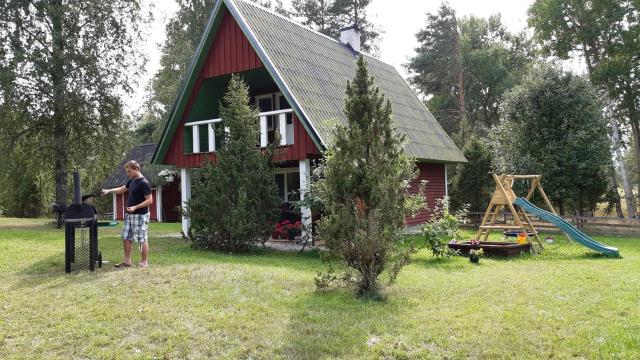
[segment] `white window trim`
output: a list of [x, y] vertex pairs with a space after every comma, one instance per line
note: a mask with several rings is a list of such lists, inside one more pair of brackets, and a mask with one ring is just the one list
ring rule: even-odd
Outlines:
[[194, 126], [208, 124], [221, 122], [223, 120], [220, 118], [216, 118], [218, 119], [213, 119], [203, 120], [185, 123], [184, 126]]
[[193, 126], [192, 127], [192, 153], [196, 154], [201, 152], [200, 148], [199, 125], [195, 125]]
[[[289, 200], [289, 194], [290, 192], [288, 188], [288, 177], [295, 173], [299, 172], [299, 168], [278, 168], [274, 169], [274, 174], [279, 175], [283, 175], [284, 189], [284, 202], [288, 202]], [[295, 189], [299, 191], [301, 189]]]
[[[268, 145], [268, 130], [267, 117], [272, 116], [276, 117], [271, 130], [277, 130], [280, 135], [280, 146], [293, 145], [293, 137], [291, 142], [287, 141], [288, 126], [286, 122], [287, 114], [293, 113], [293, 109], [280, 109], [280, 98], [284, 95], [280, 92], [258, 95], [255, 97], [256, 105], [260, 99], [270, 98], [272, 102], [272, 106], [275, 110], [259, 113], [260, 135], [260, 147], [263, 148]], [[183, 125], [192, 128], [192, 154], [205, 153], [201, 150], [200, 137], [200, 125], [208, 125], [208, 137], [207, 152], [212, 153], [216, 151], [215, 131], [214, 124], [222, 122], [222, 118], [211, 119], [188, 122]], [[228, 127], [225, 127], [225, 133], [229, 134]]]

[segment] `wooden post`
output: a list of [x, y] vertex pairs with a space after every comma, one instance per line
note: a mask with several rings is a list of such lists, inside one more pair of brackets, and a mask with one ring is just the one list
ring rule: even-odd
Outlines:
[[[191, 198], [191, 169], [184, 168], [180, 170], [181, 172], [181, 207], [185, 208], [189, 199]], [[190, 227], [190, 219], [183, 214], [182, 217], [182, 231], [184, 235], [187, 235]]]

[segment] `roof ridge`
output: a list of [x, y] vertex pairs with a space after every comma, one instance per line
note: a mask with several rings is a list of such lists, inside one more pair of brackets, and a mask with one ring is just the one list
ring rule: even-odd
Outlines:
[[[332, 37], [322, 33], [293, 20], [259, 4], [252, 1], [246, 0], [228, 0], [231, 1], [242, 2], [260, 9], [278, 17], [295, 25], [308, 31], [326, 38], [345, 47], [349, 46]], [[351, 50], [355, 52], [373, 59], [379, 61], [384, 64], [393, 67], [393, 65], [388, 63], [373, 55], [362, 51], [354, 51], [353, 49]]]

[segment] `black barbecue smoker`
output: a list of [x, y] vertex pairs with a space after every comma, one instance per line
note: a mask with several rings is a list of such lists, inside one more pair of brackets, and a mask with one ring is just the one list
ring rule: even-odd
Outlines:
[[67, 207], [64, 213], [65, 235], [65, 273], [71, 273], [73, 264], [74, 270], [87, 269], [91, 271], [95, 270], [97, 264], [100, 268], [102, 265], [102, 257], [101, 253], [98, 249], [98, 228], [101, 224], [99, 223], [95, 207], [84, 202], [95, 195], [91, 195], [81, 196], [80, 176], [78, 172], [73, 172], [73, 203]]

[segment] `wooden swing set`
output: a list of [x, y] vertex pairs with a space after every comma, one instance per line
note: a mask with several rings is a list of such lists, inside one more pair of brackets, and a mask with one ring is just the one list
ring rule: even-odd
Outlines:
[[[541, 250], [543, 243], [533, 225], [529, 216], [521, 209], [513, 204], [517, 197], [513, 189], [514, 180], [528, 180], [530, 183], [528, 192], [525, 199], [530, 200], [537, 189], [550, 212], [555, 215], [556, 213], [543, 188], [541, 182], [541, 175], [523, 175], [501, 174], [503, 175], [492, 174], [496, 183], [496, 187], [484, 215], [475, 239], [477, 241], [486, 241], [492, 230], [521, 230], [525, 233], [530, 234], [527, 238], [531, 246], [532, 252], [537, 253], [537, 250], [531, 240], [532, 237]], [[498, 216], [505, 208], [509, 210], [513, 219], [512, 223], [502, 224], [495, 224]]]

